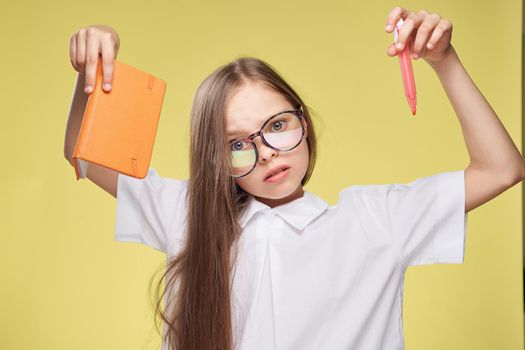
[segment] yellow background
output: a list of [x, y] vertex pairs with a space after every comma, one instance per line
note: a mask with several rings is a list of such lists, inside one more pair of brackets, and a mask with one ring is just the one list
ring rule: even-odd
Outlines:
[[[396, 4], [414, 11], [422, 9], [437, 13], [454, 23], [452, 42], [470, 75], [499, 116], [515, 143], [521, 146], [521, 47], [522, 3], [518, 1], [370, 1], [102, 1], [85, 2], [57, 1], [17, 1], [0, 5], [2, 128], [0, 147], [2, 154], [1, 188], [2, 238], [0, 245], [0, 349], [157, 349], [161, 342], [155, 331], [147, 293], [149, 279], [165, 258], [161, 253], [143, 245], [114, 242], [116, 200], [88, 180], [76, 181], [74, 170], [63, 157], [64, 131], [76, 76], [69, 59], [69, 37], [80, 28], [95, 24], [108, 24], [117, 30], [122, 40], [118, 58], [166, 80], [168, 84], [151, 164], [163, 177], [184, 178], [188, 177], [189, 115], [193, 95], [199, 83], [215, 68], [242, 55], [258, 56], [273, 65], [316, 112], [314, 121], [319, 134], [319, 158], [313, 178], [306, 188], [335, 205], [339, 190], [352, 184], [408, 182], [437, 172], [464, 169], [470, 162], [458, 120], [434, 71], [422, 60], [413, 61], [418, 93], [417, 116], [411, 116], [403, 91], [398, 59], [387, 56], [386, 51], [394, 36], [384, 31], [387, 14]], [[404, 302], [404, 331], [407, 350], [523, 349], [522, 229], [521, 183], [469, 213], [464, 265], [429, 265], [409, 268], [406, 274]]]

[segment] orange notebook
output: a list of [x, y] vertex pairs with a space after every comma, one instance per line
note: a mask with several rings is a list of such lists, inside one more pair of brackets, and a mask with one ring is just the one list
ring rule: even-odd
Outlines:
[[112, 87], [111, 92], [105, 92], [102, 88], [102, 62], [99, 56], [96, 81], [93, 92], [89, 96], [72, 158], [77, 180], [85, 178], [90, 162], [136, 178], [145, 178], [149, 167], [166, 87], [165, 81], [115, 59]]

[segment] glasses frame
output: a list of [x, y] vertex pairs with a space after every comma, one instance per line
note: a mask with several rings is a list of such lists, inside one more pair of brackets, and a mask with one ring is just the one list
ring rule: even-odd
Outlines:
[[[256, 132], [251, 134], [245, 138], [238, 138], [231, 141], [227, 144], [230, 148], [233, 143], [240, 141], [246, 141], [252, 144], [254, 148], [255, 152], [255, 160], [253, 167], [246, 174], [238, 176], [234, 175], [230, 175], [234, 178], [240, 178], [246, 176], [252, 172], [255, 168], [257, 164], [258, 156], [258, 150], [256, 145], [253, 141], [254, 138], [260, 136], [263, 143], [268, 147], [280, 152], [286, 152], [290, 151], [294, 149], [301, 144], [303, 138], [305, 133], [305, 128], [303, 122], [306, 122], [300, 105], [297, 109], [292, 110], [288, 110], [282, 111], [270, 116], [263, 124], [261, 128]], [[291, 113], [295, 115], [300, 121], [302, 130], [301, 141], [299, 142], [293, 147], [287, 150], [281, 150], [272, 146], [265, 140], [264, 135], [262, 131], [271, 119], [277, 116], [286, 113]]]

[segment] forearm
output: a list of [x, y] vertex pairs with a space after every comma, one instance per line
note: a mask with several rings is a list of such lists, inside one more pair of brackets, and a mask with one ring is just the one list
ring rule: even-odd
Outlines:
[[455, 49], [451, 47], [452, 51], [445, 59], [437, 64], [430, 64], [438, 76], [459, 120], [470, 159], [470, 166], [480, 170], [488, 171], [499, 174], [503, 178], [511, 180], [524, 177], [525, 171], [525, 164], [519, 151], [496, 114], [474, 83], [461, 63]]
[[76, 143], [83, 116], [89, 95], [84, 92], [85, 79], [85, 75], [78, 74], [74, 94], [72, 100], [67, 122], [64, 145], [64, 155], [71, 163], [71, 157], [73, 153]]

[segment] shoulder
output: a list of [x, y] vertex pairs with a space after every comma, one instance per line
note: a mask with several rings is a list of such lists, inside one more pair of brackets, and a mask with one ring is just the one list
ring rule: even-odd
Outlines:
[[337, 205], [341, 215], [355, 215], [359, 220], [364, 229], [370, 228], [381, 229], [385, 229], [382, 226], [383, 218], [386, 212], [385, 203], [386, 194], [394, 184], [353, 184], [339, 191], [339, 197]]
[[369, 205], [376, 204], [385, 196], [387, 192], [391, 190], [397, 184], [355, 184], [347, 187], [339, 191], [339, 198], [338, 205], [343, 206]]
[[463, 170], [458, 171], [440, 172], [425, 176], [420, 177], [403, 182], [372, 184], [364, 184], [350, 185], [339, 192], [340, 199], [347, 202], [352, 200], [373, 201], [384, 199], [389, 196], [413, 192], [425, 193], [431, 190], [436, 191], [447, 188], [455, 183], [463, 181]]
[[463, 178], [463, 170], [457, 171], [442, 172], [420, 177], [404, 182], [372, 184], [360, 184], [348, 186], [339, 192], [339, 206], [356, 211], [363, 219], [387, 222], [390, 217], [402, 217], [410, 219], [416, 211], [420, 211], [425, 207], [442, 205], [458, 197], [461, 202]]

